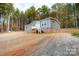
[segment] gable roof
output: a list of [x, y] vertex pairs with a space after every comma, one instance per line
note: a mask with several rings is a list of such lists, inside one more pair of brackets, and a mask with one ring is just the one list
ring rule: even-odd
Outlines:
[[33, 24], [31, 25], [36, 24], [34, 23], [42, 21], [47, 20], [51, 20], [52, 22], [55, 21], [59, 24], [60, 24], [59, 20], [55, 18], [49, 17], [44, 19], [38, 20], [31, 21], [33, 22], [29, 24]]
[[51, 20], [52, 22], [55, 21], [59, 24], [60, 24], [59, 20], [55, 18], [49, 17], [41, 20], [37, 20], [40, 21], [47, 20]]
[[60, 24], [59, 20], [55, 18], [49, 17], [48, 17], [52, 22], [53, 20], [57, 22], [59, 24]]

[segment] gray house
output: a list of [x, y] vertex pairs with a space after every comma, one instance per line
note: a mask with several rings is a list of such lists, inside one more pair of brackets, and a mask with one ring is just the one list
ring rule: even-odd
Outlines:
[[60, 23], [57, 19], [49, 17], [50, 18], [41, 19], [43, 20], [34, 21], [28, 25], [25, 25], [25, 31], [30, 32], [51, 32], [53, 30], [59, 30], [60, 28]]

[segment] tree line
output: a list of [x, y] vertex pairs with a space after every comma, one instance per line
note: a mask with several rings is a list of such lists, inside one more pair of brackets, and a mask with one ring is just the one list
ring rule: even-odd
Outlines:
[[[12, 31], [15, 30], [13, 31], [24, 30], [24, 26], [30, 23], [35, 20], [40, 20], [44, 18], [51, 17], [56, 18], [60, 21], [61, 25], [60, 23], [61, 28], [78, 28], [79, 26], [79, 15], [78, 17], [79, 13], [79, 3], [57, 3], [51, 6], [51, 8], [50, 8], [45, 5], [41, 5], [43, 6], [37, 9], [33, 6], [30, 7], [24, 11], [20, 11], [17, 7], [16, 9], [12, 3], [0, 3], [0, 31], [3, 31], [1, 32], [6, 31], [10, 31], [8, 30]], [[1, 18], [2, 17], [5, 19], [1, 20]]]

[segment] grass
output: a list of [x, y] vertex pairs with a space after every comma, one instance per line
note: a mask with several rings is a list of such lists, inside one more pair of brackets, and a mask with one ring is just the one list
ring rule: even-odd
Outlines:
[[73, 31], [72, 36], [76, 36], [79, 37], [79, 32], [74, 32]]

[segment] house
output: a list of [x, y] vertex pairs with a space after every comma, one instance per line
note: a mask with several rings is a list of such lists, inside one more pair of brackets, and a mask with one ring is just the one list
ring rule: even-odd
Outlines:
[[49, 17], [41, 20], [34, 21], [28, 25], [25, 25], [25, 31], [30, 32], [51, 32], [53, 30], [59, 30], [60, 28], [60, 23], [57, 19]]

